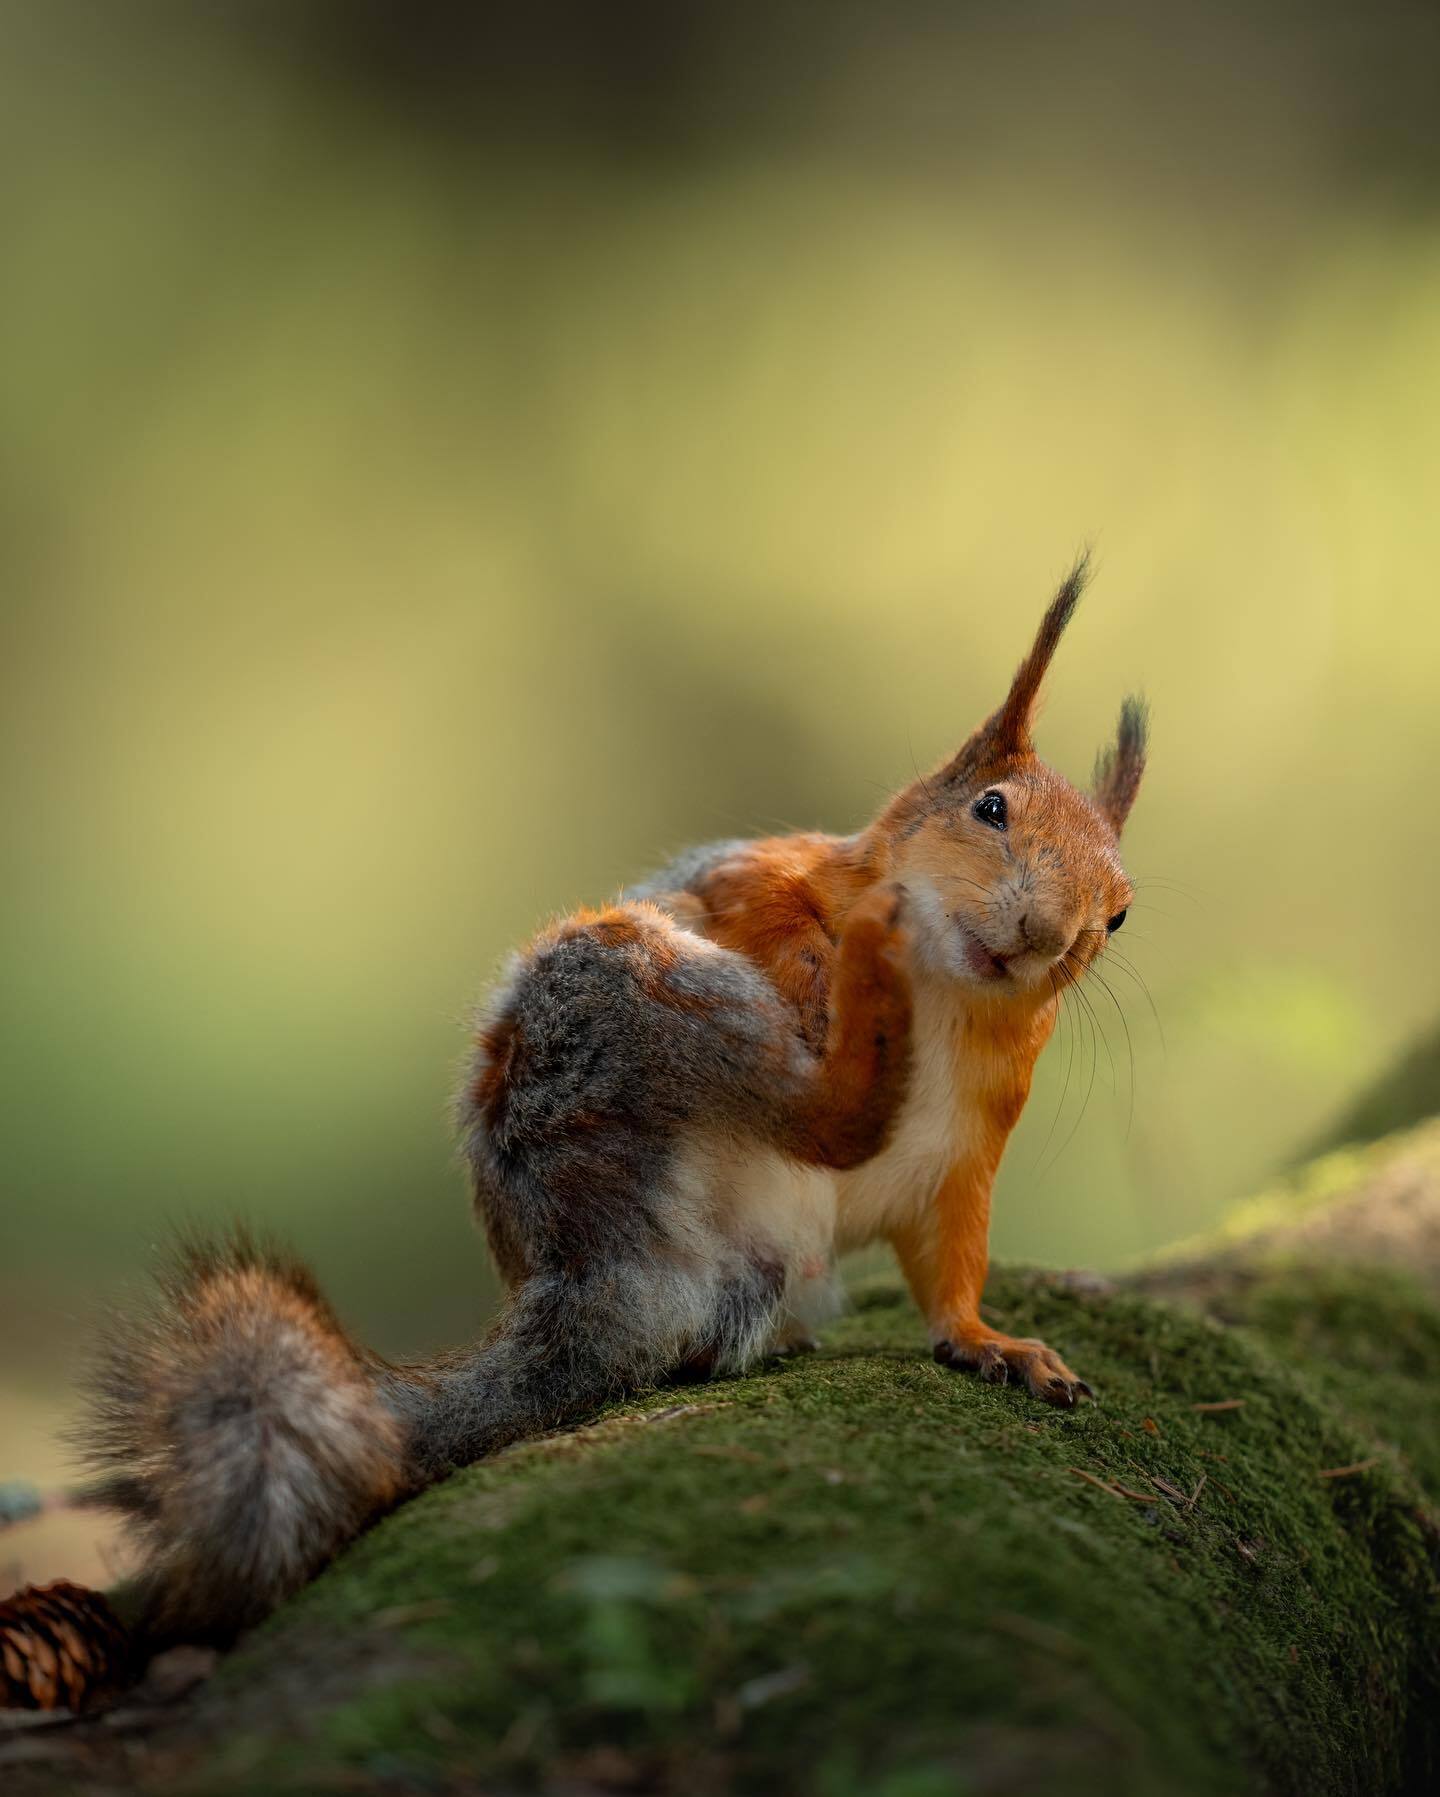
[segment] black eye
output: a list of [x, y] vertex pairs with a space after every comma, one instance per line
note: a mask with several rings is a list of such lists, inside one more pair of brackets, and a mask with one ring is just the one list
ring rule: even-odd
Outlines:
[[1127, 909], [1121, 910], [1109, 919], [1106, 927], [1108, 933], [1112, 934], [1122, 926], [1127, 916]]
[[977, 819], [998, 830], [1004, 831], [1007, 826], [1007, 808], [1005, 799], [1002, 794], [996, 791], [988, 791], [977, 800], [972, 808], [972, 813]]

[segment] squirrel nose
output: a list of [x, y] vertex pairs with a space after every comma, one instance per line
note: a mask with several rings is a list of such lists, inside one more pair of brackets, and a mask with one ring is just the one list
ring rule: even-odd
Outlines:
[[1069, 947], [1072, 939], [1067, 931], [1052, 921], [1026, 911], [1020, 919], [1019, 932], [1022, 944], [1031, 951], [1045, 956], [1052, 960], [1059, 958]]

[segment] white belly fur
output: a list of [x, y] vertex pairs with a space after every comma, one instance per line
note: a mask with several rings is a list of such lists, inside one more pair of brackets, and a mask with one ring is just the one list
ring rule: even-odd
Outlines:
[[971, 1106], [957, 1085], [955, 1039], [961, 1015], [947, 994], [921, 986], [916, 994], [913, 1066], [909, 1091], [889, 1144], [877, 1157], [844, 1174], [800, 1165], [769, 1149], [708, 1136], [695, 1141], [684, 1159], [682, 1207], [703, 1234], [713, 1230], [744, 1251], [772, 1257], [786, 1266], [791, 1308], [798, 1318], [831, 1309], [833, 1255], [875, 1242], [925, 1209], [963, 1147]]
[[798, 1344], [811, 1338], [819, 1324], [839, 1310], [842, 1299], [834, 1264], [836, 1178], [828, 1171], [798, 1164], [768, 1148], [707, 1135], [694, 1138], [680, 1160], [676, 1185], [677, 1202], [669, 1216], [672, 1238], [694, 1264], [714, 1263], [716, 1253], [776, 1263], [785, 1269], [785, 1314], [775, 1335], [776, 1345]]
[[965, 1148], [972, 1106], [957, 1085], [956, 1037], [962, 1021], [959, 1009], [948, 992], [923, 982], [916, 988], [913, 1033], [913, 1060], [908, 1094], [889, 1142], [880, 1154], [851, 1171], [832, 1176], [836, 1182], [836, 1249], [842, 1252], [870, 1244], [918, 1215], [932, 1201], [946, 1173]]

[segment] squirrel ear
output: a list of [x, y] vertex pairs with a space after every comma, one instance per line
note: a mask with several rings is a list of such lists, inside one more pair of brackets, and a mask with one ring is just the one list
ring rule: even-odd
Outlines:
[[1132, 695], [1123, 700], [1115, 743], [1101, 751], [1095, 764], [1093, 789], [1096, 802], [1118, 836], [1134, 803], [1145, 766], [1148, 735], [1148, 707], [1142, 698]]
[[1030, 651], [1017, 670], [1004, 703], [974, 733], [943, 772], [945, 778], [968, 778], [980, 769], [1029, 752], [1032, 747], [1030, 729], [1041, 683], [1087, 582], [1089, 570], [1088, 551], [1080, 556], [1046, 611]]

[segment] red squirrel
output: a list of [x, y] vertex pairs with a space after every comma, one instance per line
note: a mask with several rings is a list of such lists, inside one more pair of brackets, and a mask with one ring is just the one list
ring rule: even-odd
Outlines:
[[797, 834], [696, 849], [610, 905], [555, 922], [515, 957], [480, 1019], [457, 1110], [478, 1213], [509, 1296], [488, 1338], [420, 1364], [389, 1365], [347, 1336], [307, 1272], [242, 1236], [180, 1251], [150, 1313], [115, 1325], [100, 1362], [82, 1442], [138, 1547], [148, 1638], [224, 1638], [260, 1618], [381, 1512], [457, 1468], [516, 1439], [581, 1419], [608, 1398], [667, 1378], [739, 1371], [777, 1347], [803, 1347], [836, 1300], [835, 1255], [883, 1239], [893, 1245], [940, 1363], [1069, 1407], [1090, 1390], [1055, 1349], [982, 1322], [991, 1185], [1062, 1000], [1123, 922], [1133, 893], [1117, 845], [1145, 765], [1145, 708], [1130, 698], [1085, 795], [1037, 759], [1030, 732], [1040, 683], [1083, 588], [1083, 562], [1062, 584], [1004, 700], [944, 765], [899, 793], [856, 835]]

